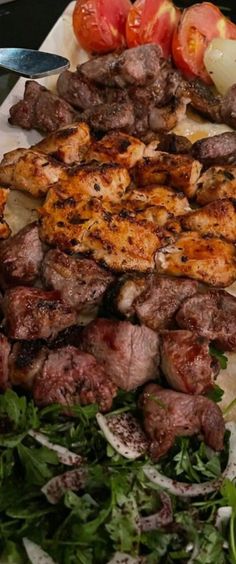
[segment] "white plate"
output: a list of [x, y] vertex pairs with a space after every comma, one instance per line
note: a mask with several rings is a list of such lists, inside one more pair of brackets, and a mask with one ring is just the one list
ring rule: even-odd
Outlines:
[[[83, 49], [79, 47], [75, 39], [72, 27], [72, 14], [75, 4], [74, 0], [67, 7], [62, 15], [55, 24], [40, 48], [41, 51], [58, 54], [67, 57], [71, 63], [71, 70], [75, 69], [77, 65], [88, 59], [88, 55]], [[0, 129], [1, 133], [0, 144], [0, 160], [4, 153], [17, 148], [30, 146], [40, 140], [41, 136], [36, 130], [27, 131], [15, 126], [10, 126], [8, 122], [9, 111], [10, 107], [23, 97], [25, 83], [25, 79], [20, 78], [3, 103], [0, 108]], [[51, 90], [55, 90], [57, 76], [51, 76], [37, 81]]]

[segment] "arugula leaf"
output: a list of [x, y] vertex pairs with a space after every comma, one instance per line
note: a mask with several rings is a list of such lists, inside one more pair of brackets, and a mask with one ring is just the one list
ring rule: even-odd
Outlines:
[[209, 350], [209, 351], [212, 357], [213, 356], [219, 361], [221, 369], [225, 369], [227, 368], [228, 360], [227, 356], [222, 352], [216, 348], [212, 345], [210, 345]]
[[216, 403], [219, 403], [221, 400], [224, 394], [224, 390], [217, 385], [215, 384], [213, 388], [208, 391], [206, 395], [207, 395], [207, 397]]
[[53, 475], [53, 471], [50, 467], [50, 465], [58, 465], [58, 458], [56, 453], [52, 451], [45, 447], [33, 448], [29, 448], [23, 445], [24, 444], [19, 444], [17, 448], [18, 453], [21, 461], [24, 467], [26, 480], [30, 483], [41, 486], [47, 482]]

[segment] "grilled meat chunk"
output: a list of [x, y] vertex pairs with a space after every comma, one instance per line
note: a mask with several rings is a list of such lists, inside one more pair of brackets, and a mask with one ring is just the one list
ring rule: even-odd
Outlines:
[[236, 132], [226, 132], [214, 136], [201, 139], [195, 142], [192, 146], [192, 153], [193, 157], [199, 160], [203, 165], [207, 167], [217, 165], [221, 165], [232, 164], [236, 163]]
[[188, 232], [182, 234], [176, 239], [175, 243], [158, 251], [156, 255], [156, 263], [158, 271], [163, 274], [178, 276], [186, 276], [214, 286], [223, 287], [228, 286], [236, 280], [236, 250], [233, 244], [215, 237], [204, 237], [196, 232]]
[[175, 191], [167, 186], [155, 185], [145, 186], [145, 187], [133, 190], [127, 193], [126, 202], [131, 205], [133, 205], [135, 210], [139, 205], [145, 204], [150, 206], [159, 207], [163, 207], [171, 214], [175, 217], [183, 215], [191, 210], [189, 203], [186, 197], [183, 193]]
[[69, 407], [77, 404], [86, 405], [94, 403], [98, 404], [100, 410], [104, 412], [109, 411], [112, 406], [112, 401], [116, 394], [117, 388], [103, 368], [95, 359], [92, 355], [79, 351], [76, 347], [69, 346], [55, 351], [48, 352], [47, 357], [44, 363], [40, 374], [36, 376], [33, 387], [33, 396], [37, 405], [44, 406], [53, 403], [58, 403], [66, 407], [68, 412]]
[[176, 155], [158, 151], [156, 151], [154, 158], [144, 158], [143, 161], [139, 162], [136, 167], [136, 181], [139, 186], [144, 186], [152, 184], [165, 184], [180, 190], [188, 197], [194, 197], [197, 187], [197, 182], [199, 178], [201, 170], [201, 164], [188, 155]]
[[103, 296], [107, 288], [114, 279], [114, 276], [103, 268], [99, 266], [92, 260], [84, 258], [80, 259], [69, 256], [57, 249], [53, 250], [49, 250], [45, 256], [42, 267], [43, 280], [48, 288], [59, 291], [64, 303], [79, 312], [85, 314], [89, 313], [100, 304]]
[[12, 125], [16, 125], [28, 130], [33, 128], [41, 131], [44, 133], [50, 133], [65, 125], [68, 125], [77, 120], [77, 114], [73, 107], [62, 99], [45, 88], [35, 81], [30, 80], [26, 82], [25, 87], [24, 98], [15, 104], [10, 109], [10, 114], [9, 123]]
[[149, 111], [149, 117], [148, 121], [150, 129], [155, 132], [168, 132], [176, 126], [184, 117], [186, 113], [187, 101], [185, 98], [174, 98], [169, 104], [162, 107], [151, 107]]
[[94, 160], [105, 163], [106, 162], [117, 163], [129, 169], [134, 167], [138, 161], [142, 159], [145, 147], [144, 143], [143, 143], [136, 138], [119, 131], [120, 132], [112, 132], [103, 137], [102, 140], [92, 143], [88, 149], [86, 156], [86, 160]]
[[44, 155], [44, 154], [32, 149], [18, 149], [5, 155], [3, 160], [0, 165], [0, 183], [13, 189], [24, 191], [29, 193], [35, 197], [40, 197], [44, 196], [50, 186], [57, 182], [65, 174], [65, 170], [64, 166], [49, 155]]
[[236, 298], [225, 291], [221, 290], [218, 291], [212, 290], [207, 292], [197, 294], [187, 299], [181, 306], [176, 317], [177, 322], [180, 327], [194, 332], [214, 342], [216, 346], [222, 350], [231, 351], [236, 351]]
[[7, 339], [4, 335], [0, 333], [0, 390], [3, 391], [10, 387], [9, 372], [8, 364], [10, 352], [11, 347]]
[[198, 288], [198, 283], [192, 280], [186, 279], [166, 277], [162, 277], [155, 274], [141, 276], [125, 276], [119, 280], [116, 291], [113, 289], [113, 301], [117, 310], [123, 315], [128, 318], [136, 316], [141, 323], [156, 331], [168, 328], [172, 324], [175, 314], [183, 301], [197, 292]]
[[185, 81], [181, 81], [178, 91], [179, 94], [184, 96], [190, 100], [190, 105], [201, 114], [212, 121], [218, 123], [226, 122], [223, 118], [222, 120], [221, 109], [222, 97], [214, 93], [212, 89], [200, 80], [198, 78], [193, 80]]
[[9, 377], [10, 381], [13, 386], [20, 386], [27, 390], [31, 390], [36, 376], [40, 373], [46, 356], [46, 348], [41, 340], [37, 341], [18, 341], [13, 345], [9, 360]]
[[226, 166], [216, 167], [209, 167], [199, 179], [197, 184], [197, 188], [196, 199], [198, 204], [204, 205], [219, 199], [230, 198], [236, 198], [236, 166], [227, 165]]
[[159, 45], [149, 44], [124, 50], [121, 54], [117, 53], [95, 57], [79, 66], [79, 72], [89, 79], [103, 85], [116, 86], [123, 88], [128, 85], [145, 85], [154, 81], [160, 71], [162, 59], [162, 53]]
[[70, 72], [68, 69], [61, 73], [57, 81], [57, 89], [59, 96], [68, 102], [72, 106], [77, 109], [84, 110], [88, 109], [93, 106], [103, 103], [104, 99], [104, 94], [103, 90], [96, 85], [83, 74], [84, 73], [79, 72], [79, 67], [76, 72]]
[[45, 138], [34, 146], [35, 149], [50, 155], [54, 158], [68, 165], [81, 162], [84, 158], [86, 152], [91, 141], [89, 128], [87, 124], [83, 122], [79, 122], [74, 124], [65, 126], [59, 129]]
[[129, 321], [118, 321], [99, 318], [92, 322], [84, 329], [82, 337], [82, 349], [94, 355], [98, 362], [102, 364], [105, 370], [110, 376], [117, 386], [126, 390], [131, 390], [158, 376], [159, 354], [159, 338], [157, 334], [151, 330], [143, 326], [132, 325]]
[[191, 151], [192, 143], [186, 137], [179, 135], [174, 134], [176, 133], [162, 133], [156, 134], [156, 132], [153, 136], [152, 140], [149, 141], [145, 149], [144, 153], [144, 157], [151, 158], [155, 158], [156, 152], [158, 151], [176, 154], [186, 154]]
[[145, 387], [140, 399], [140, 405], [143, 411], [144, 421], [144, 427], [151, 440], [150, 451], [150, 455], [154, 461], [166, 454], [173, 445], [174, 441], [177, 436], [191, 436], [199, 433], [203, 434], [205, 443], [215, 450], [219, 451], [223, 449], [223, 445], [225, 426], [223, 416], [218, 406], [214, 402], [207, 398], [202, 396], [185, 394], [162, 388], [154, 384], [150, 384]]
[[55, 336], [60, 331], [72, 325], [76, 324], [77, 316], [75, 312], [61, 300], [59, 292], [47, 292], [41, 289], [18, 286], [18, 287], [7, 290], [2, 304], [5, 317], [7, 335], [12, 339], [21, 340], [47, 339]]
[[134, 108], [132, 102], [128, 100], [122, 100], [120, 101], [100, 104], [92, 107], [85, 111], [81, 114], [81, 118], [88, 123], [93, 130], [106, 133], [110, 130], [115, 130], [117, 129], [127, 131], [132, 133], [134, 128], [135, 117]]
[[62, 250], [68, 250], [73, 252], [88, 253], [96, 260], [105, 264], [110, 268], [117, 271], [135, 270], [140, 271], [146, 271], [154, 268], [154, 261], [156, 250], [172, 239], [171, 233], [166, 231], [158, 231], [153, 223], [145, 220], [139, 220], [135, 217], [129, 217], [126, 212], [112, 213], [110, 205], [97, 199], [82, 200], [76, 189], [66, 193], [58, 187], [49, 191], [46, 203], [40, 210], [41, 220], [40, 237], [46, 242], [58, 247]]
[[42, 244], [39, 238], [38, 227], [37, 223], [32, 223], [23, 228], [15, 235], [0, 244], [0, 284], [3, 288], [18, 284], [33, 284], [38, 276], [43, 256], [43, 251]]
[[166, 378], [169, 385], [175, 390], [189, 394], [201, 394], [212, 388], [213, 382], [220, 370], [220, 365], [218, 360], [210, 355], [209, 348], [209, 342], [206, 338], [187, 330], [166, 331], [161, 334], [161, 368]]
[[234, 129], [236, 128], [236, 84], [235, 84], [231, 86], [222, 100], [221, 109], [222, 122], [226, 123]]
[[210, 235], [222, 237], [232, 242], [236, 242], [236, 205], [235, 201], [228, 199], [220, 199], [212, 202], [200, 209], [195, 210], [185, 215], [181, 221], [182, 229], [197, 231], [204, 235]]

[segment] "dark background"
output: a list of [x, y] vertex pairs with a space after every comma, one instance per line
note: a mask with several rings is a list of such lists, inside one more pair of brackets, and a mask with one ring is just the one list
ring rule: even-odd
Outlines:
[[[21, 47], [38, 49], [53, 25], [69, 3], [69, 0], [15, 0], [12, 2], [0, 5], [0, 47]], [[0, 70], [0, 104], [16, 80], [14, 76]], [[215, 4], [219, 6], [225, 14], [230, 17], [236, 22], [236, 4], [235, 0], [218, 0]], [[175, 0], [175, 3], [181, 7], [186, 7], [194, 3], [190, 0]]]

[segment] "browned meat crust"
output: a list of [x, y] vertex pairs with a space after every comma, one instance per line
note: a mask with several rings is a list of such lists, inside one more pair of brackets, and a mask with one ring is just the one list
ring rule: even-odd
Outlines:
[[38, 227], [37, 223], [33, 223], [28, 225], [18, 232], [17, 234], [0, 244], [0, 284], [3, 288], [20, 284], [33, 284], [39, 275], [41, 263], [43, 258], [43, 251], [42, 244], [39, 238]]
[[144, 421], [144, 427], [151, 440], [150, 450], [150, 454], [153, 460], [157, 460], [166, 453], [174, 444], [175, 437], [180, 436], [191, 436], [199, 433], [203, 434], [206, 444], [212, 448], [219, 451], [223, 449], [223, 445], [225, 426], [223, 416], [217, 404], [205, 397], [201, 396], [194, 396], [162, 388], [154, 384], [149, 384], [144, 390], [140, 399], [140, 405], [143, 411]]
[[203, 165], [207, 167], [217, 165], [223, 165], [236, 163], [236, 132], [227, 132], [211, 137], [209, 137], [196, 141], [192, 146], [192, 153], [193, 157], [199, 160]]
[[178, 391], [188, 394], [203, 394], [213, 386], [213, 382], [220, 370], [220, 364], [216, 359], [210, 355], [209, 348], [209, 341], [205, 338], [200, 336], [196, 333], [184, 330], [177, 330], [173, 331], [166, 331], [161, 334], [161, 368], [171, 388]]

